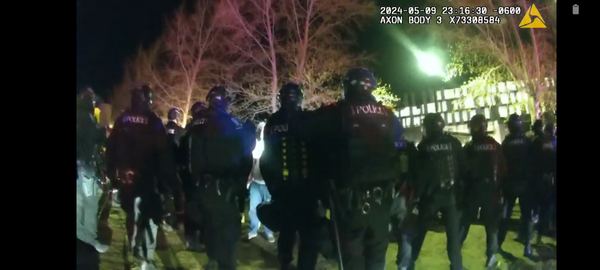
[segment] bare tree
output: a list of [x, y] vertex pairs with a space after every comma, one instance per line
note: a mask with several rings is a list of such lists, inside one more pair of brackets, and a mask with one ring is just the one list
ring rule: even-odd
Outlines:
[[[513, 81], [522, 82], [524, 90], [529, 94], [531, 107], [535, 110], [536, 118], [539, 118], [544, 105], [551, 106], [556, 105], [556, 89], [553, 82], [556, 77], [556, 34], [555, 21], [556, 15], [555, 2], [535, 3], [546, 23], [547, 29], [521, 29], [517, 26], [531, 5], [524, 0], [453, 0], [449, 1], [433, 0], [440, 6], [446, 6], [450, 4], [455, 7], [476, 6], [487, 8], [487, 13], [500, 16], [501, 24], [440, 25], [442, 31], [437, 31], [448, 43], [453, 44], [451, 53], [453, 62], [449, 67], [452, 75], [470, 74], [475, 76], [468, 84], [471, 96], [489, 96], [488, 86], [503, 81]], [[513, 7], [512, 12], [519, 10], [520, 16], [510, 15], [494, 14], [493, 10], [501, 6]]]

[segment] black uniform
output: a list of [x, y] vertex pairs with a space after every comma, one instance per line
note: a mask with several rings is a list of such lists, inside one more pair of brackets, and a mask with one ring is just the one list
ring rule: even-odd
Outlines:
[[209, 264], [204, 269], [236, 269], [236, 263], [235, 253], [241, 226], [237, 199], [240, 189], [245, 189], [246, 180], [252, 168], [252, 151], [256, 142], [254, 126], [247, 128], [246, 124], [225, 112], [230, 101], [226, 89], [222, 87], [214, 87], [209, 93], [207, 99], [210, 103], [210, 107], [195, 116], [198, 123], [189, 130], [189, 138], [186, 142], [182, 142], [182, 147], [189, 150], [188, 160], [192, 183], [197, 187], [190, 200], [200, 202], [200, 206], [205, 235], [205, 243]]
[[532, 156], [532, 168], [533, 172], [532, 189], [535, 193], [535, 201], [534, 207], [538, 208], [539, 220], [537, 225], [538, 233], [538, 237], [537, 241], [541, 243], [541, 238], [546, 232], [550, 224], [552, 206], [555, 202], [556, 184], [556, 139], [554, 135], [554, 128], [551, 124], [544, 127], [544, 134], [537, 137], [533, 140], [531, 152]]
[[394, 203], [392, 207], [391, 214], [392, 232], [398, 242], [398, 250], [396, 263], [399, 269], [405, 269], [409, 267], [411, 263], [411, 252], [412, 248], [411, 244], [412, 238], [415, 232], [413, 226], [415, 222], [413, 222], [414, 218], [409, 211], [412, 211], [411, 203], [414, 195], [414, 187], [416, 186], [417, 174], [417, 163], [418, 151], [414, 143], [401, 138], [395, 144], [399, 154], [400, 177], [394, 188]]
[[153, 98], [149, 87], [144, 86], [133, 91], [132, 100], [132, 109], [122, 113], [116, 121], [107, 143], [106, 151], [108, 170], [111, 179], [117, 179], [122, 208], [127, 213], [126, 226], [134, 255], [142, 260], [142, 265], [147, 264], [151, 265], [154, 258], [154, 250], [156, 246], [156, 236], [158, 225], [162, 223], [163, 211], [162, 195], [169, 196], [173, 195], [180, 196], [180, 186], [176, 175], [175, 165], [171, 147], [167, 143], [166, 131], [161, 119], [148, 109]]
[[383, 269], [389, 240], [390, 211], [393, 198], [393, 187], [399, 177], [398, 162], [398, 153], [394, 146], [395, 141], [401, 137], [403, 129], [396, 116], [387, 108], [377, 102], [370, 93], [378, 84], [369, 70], [358, 68], [350, 70], [344, 78], [344, 100], [321, 108], [314, 112], [318, 125], [310, 129], [320, 140], [322, 153], [318, 155], [322, 160], [318, 162], [327, 167], [321, 175], [320, 183], [329, 187], [330, 205], [332, 216], [338, 227], [342, 261], [344, 269]]
[[510, 132], [501, 144], [507, 165], [507, 173], [504, 184], [503, 191], [504, 199], [503, 214], [503, 218], [500, 224], [498, 235], [499, 248], [505, 240], [509, 224], [517, 198], [519, 199], [520, 215], [519, 237], [525, 244], [524, 254], [527, 256], [531, 254], [531, 249], [529, 243], [531, 239], [533, 227], [532, 218], [532, 207], [533, 199], [531, 187], [531, 167], [529, 166], [530, 156], [531, 139], [525, 136], [521, 130], [521, 118], [515, 114], [510, 116], [507, 124]]
[[299, 85], [288, 83], [281, 88], [279, 98], [281, 108], [268, 119], [264, 128], [264, 150], [260, 160], [260, 170], [271, 195], [273, 209], [278, 209], [278, 213], [272, 216], [277, 218], [278, 228], [280, 232], [277, 245], [278, 249], [278, 258], [282, 269], [288, 269], [293, 259], [293, 251], [296, 240], [296, 234], [299, 234], [298, 269], [310, 270], [315, 268], [320, 248], [318, 236], [322, 223], [317, 211], [318, 205], [314, 187], [310, 181], [312, 172], [310, 168], [312, 149], [305, 137], [301, 134], [303, 128], [301, 123], [303, 113], [300, 106], [302, 102], [302, 91]]
[[188, 250], [200, 251], [204, 242], [204, 236], [201, 215], [198, 201], [192, 201], [192, 196], [196, 188], [195, 184], [193, 183], [190, 175], [188, 154], [189, 150], [182, 144], [186, 144], [189, 138], [189, 132], [193, 126], [200, 124], [202, 121], [196, 121], [198, 116], [201, 111], [207, 109], [208, 107], [204, 102], [198, 101], [193, 104], [191, 110], [191, 115], [192, 117], [181, 133], [178, 144], [179, 146], [177, 153], [177, 160], [181, 168], [180, 172], [180, 176], [185, 197], [184, 233], [186, 240], [186, 246]]
[[496, 255], [498, 251], [498, 228], [501, 216], [501, 184], [506, 170], [506, 166], [501, 145], [493, 138], [487, 135], [487, 121], [483, 115], [474, 115], [470, 122], [469, 126], [472, 138], [464, 147], [468, 170], [465, 186], [465, 197], [462, 232], [462, 243], [466, 240], [471, 225], [477, 218], [479, 211], [486, 230], [486, 254], [487, 258], [486, 267], [496, 267], [497, 263]]
[[418, 231], [413, 241], [412, 248], [413, 264], [417, 260], [430, 224], [437, 216], [438, 211], [442, 212], [447, 238], [447, 252], [451, 265], [451, 269], [462, 269], [461, 242], [459, 223], [459, 206], [462, 202], [463, 184], [463, 179], [466, 172], [466, 162], [460, 141], [451, 135], [443, 132], [444, 121], [439, 114], [427, 114], [423, 121], [426, 135], [418, 146], [419, 153], [418, 162], [418, 173], [419, 179], [416, 187], [415, 196], [418, 201]]

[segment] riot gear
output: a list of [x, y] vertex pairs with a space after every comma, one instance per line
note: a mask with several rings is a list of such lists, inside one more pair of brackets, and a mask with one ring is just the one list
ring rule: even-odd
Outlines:
[[424, 136], [427, 137], [435, 137], [439, 136], [443, 134], [443, 130], [445, 126], [445, 122], [441, 115], [442, 114], [434, 113], [429, 113], [424, 116], [423, 122]]
[[496, 255], [498, 251], [498, 228], [501, 216], [502, 196], [500, 189], [502, 185], [506, 170], [506, 165], [501, 146], [496, 140], [485, 134], [487, 126], [487, 121], [483, 115], [475, 115], [469, 124], [472, 136], [472, 140], [464, 146], [464, 150], [469, 170], [465, 178], [465, 208], [462, 220], [462, 243], [466, 240], [471, 225], [477, 218], [479, 211], [486, 230], [486, 242], [487, 248], [486, 253], [487, 259], [485, 267], [494, 269], [498, 262]]
[[151, 89], [148, 85], [143, 85], [143, 86], [133, 89], [132, 93], [131, 102], [131, 110], [138, 112], [143, 112], [150, 111], [150, 108], [153, 103], [153, 93]]
[[365, 68], [351, 68], [342, 79], [343, 90], [343, 95], [345, 99], [352, 99], [359, 98], [370, 97], [373, 90], [377, 88], [377, 81], [374, 76], [372, 72]]
[[198, 101], [193, 104], [191, 108], [192, 118], [195, 114], [196, 115], [203, 110], [207, 109], [208, 107], [209, 106], [205, 103], [201, 101]]
[[300, 85], [292, 83], [286, 83], [280, 90], [278, 95], [278, 99], [280, 106], [280, 108], [285, 109], [298, 109], [301, 107], [304, 96], [303, 92]]
[[534, 136], [539, 136], [543, 135], [543, 121], [541, 120], [537, 120], [533, 123], [532, 128], [532, 130], [534, 134]]
[[214, 86], [208, 93], [206, 99], [211, 107], [215, 107], [220, 109], [223, 110], [227, 110], [228, 107], [231, 101], [231, 98], [226, 88], [222, 86]]
[[168, 115], [168, 120], [171, 121], [176, 121], [179, 117], [181, 114], [181, 113], [178, 108], [173, 108], [169, 110]]
[[468, 125], [470, 132], [471, 136], [474, 137], [481, 137], [486, 136], [488, 126], [487, 121], [484, 116], [480, 114], [475, 114], [471, 119]]
[[77, 98], [77, 107], [83, 110], [93, 112], [96, 105], [97, 104], [101, 102], [100, 98], [96, 95], [92, 88], [88, 87], [87, 87], [79, 91]]
[[508, 119], [507, 124], [508, 129], [511, 134], [516, 134], [521, 132], [522, 130], [522, 121], [521, 117], [517, 114], [511, 114]]

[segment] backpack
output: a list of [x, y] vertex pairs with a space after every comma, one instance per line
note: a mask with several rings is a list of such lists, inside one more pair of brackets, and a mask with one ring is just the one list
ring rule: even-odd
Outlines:
[[243, 143], [241, 134], [244, 132], [243, 123], [239, 123], [229, 116], [225, 115], [212, 116], [208, 115], [198, 119], [198, 125], [193, 126], [190, 132], [188, 140], [188, 147], [189, 167], [193, 176], [197, 177], [203, 174], [230, 175], [234, 174], [241, 164], [243, 155]]
[[341, 104], [342, 116], [342, 126], [343, 130], [341, 150], [342, 150], [341, 161], [342, 172], [341, 173], [342, 180], [351, 186], [369, 186], [378, 184], [384, 182], [390, 182], [398, 178], [398, 172], [397, 168], [398, 158], [398, 152], [395, 147], [394, 128], [394, 116], [391, 111], [382, 105], [374, 102], [356, 104], [344, 103]]

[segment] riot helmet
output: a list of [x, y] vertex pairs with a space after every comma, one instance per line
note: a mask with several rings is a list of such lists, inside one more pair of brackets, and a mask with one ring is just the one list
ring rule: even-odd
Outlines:
[[543, 135], [543, 121], [541, 120], [536, 120], [532, 125], [532, 131], [536, 137], [537, 136]]
[[507, 119], [507, 127], [511, 135], [512, 134], [517, 134], [521, 132], [522, 132], [522, 121], [521, 117], [517, 114], [511, 114], [509, 117], [508, 121]]
[[179, 117], [181, 114], [180, 110], [176, 108], [171, 108], [173, 109], [170, 109], [167, 116], [169, 121], [176, 121]]
[[226, 88], [222, 86], [214, 86], [208, 93], [206, 99], [211, 107], [215, 107], [226, 111], [231, 101], [231, 98]]
[[304, 95], [300, 85], [293, 83], [288, 83], [283, 85], [279, 92], [278, 96], [278, 100], [280, 108], [287, 109], [295, 110], [296, 109], [300, 109], [303, 101]]
[[201, 101], [197, 101], [192, 105], [191, 110], [192, 116], [194, 116], [198, 114], [200, 112], [208, 108], [208, 105], [205, 103]]
[[149, 111], [153, 102], [153, 93], [149, 85], [143, 85], [132, 90], [131, 105], [131, 109], [135, 111]]
[[480, 114], [475, 114], [471, 119], [468, 124], [468, 126], [470, 133], [472, 137], [483, 137], [487, 134], [488, 124], [487, 120], [484, 115]]
[[82, 89], [78, 92], [77, 99], [77, 107], [82, 109], [93, 113], [96, 105], [97, 104], [101, 102], [100, 99], [95, 93], [91, 87], [86, 87]]
[[445, 122], [440, 113], [429, 113], [424, 116], [423, 121], [423, 127], [425, 135], [426, 138], [439, 136], [443, 134], [443, 130], [445, 126]]
[[365, 68], [351, 68], [346, 74], [342, 80], [343, 90], [343, 99], [349, 99], [370, 97], [372, 92], [377, 86], [377, 81], [374, 76], [372, 72]]

